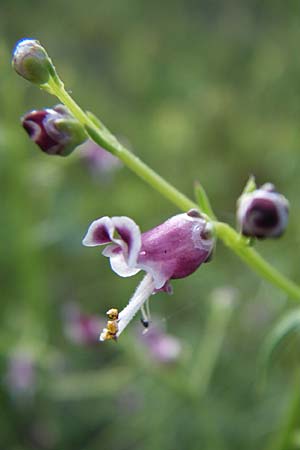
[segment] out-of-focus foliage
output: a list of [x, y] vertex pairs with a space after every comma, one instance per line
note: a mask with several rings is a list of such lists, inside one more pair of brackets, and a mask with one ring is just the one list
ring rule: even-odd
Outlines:
[[[300, 146], [300, 15], [298, 1], [256, 1], [140, 0], [34, 1], [2, 0], [0, 18], [0, 123], [1, 243], [0, 264], [1, 282], [0, 371], [0, 447], [4, 449], [90, 450], [107, 449], [172, 450], [176, 449], [231, 450], [269, 448], [270, 441], [279, 450], [277, 437], [288, 431], [289, 448], [299, 448], [299, 433], [285, 425], [289, 401], [294, 398], [292, 387], [296, 367], [299, 363], [299, 349], [288, 344], [273, 364], [264, 389], [260, 391], [257, 359], [264, 337], [288, 305], [285, 296], [259, 279], [220, 244], [217, 249], [214, 260], [189, 278], [173, 282], [174, 296], [159, 294], [151, 299], [151, 309], [167, 332], [181, 341], [180, 359], [170, 365], [158, 363], [143, 343], [133, 323], [118, 343], [90, 346], [70, 338], [66, 328], [66, 306], [73, 302], [84, 315], [101, 317], [110, 306], [122, 307], [128, 300], [140, 277], [122, 279], [113, 274], [99, 250], [82, 248], [81, 240], [91, 220], [104, 215], [129, 215], [145, 230], [161, 222], [178, 211], [125, 168], [97, 177], [76, 153], [67, 159], [49, 157], [38, 150], [20, 127], [19, 118], [26, 110], [55, 105], [55, 100], [15, 75], [10, 66], [10, 53], [16, 41], [23, 37], [37, 38], [45, 45], [67, 86], [83, 107], [94, 112], [143, 159], [185, 193], [193, 196], [193, 184], [196, 179], [204, 186], [219, 218], [234, 223], [235, 202], [250, 174], [256, 174], [258, 185], [270, 180], [291, 202], [291, 219], [287, 234], [280, 241], [262, 242], [256, 246], [278, 268], [295, 280], [300, 280], [298, 221], [300, 215], [299, 190]], [[211, 312], [214, 289], [234, 286], [237, 300], [227, 324]], [[211, 362], [211, 352], [198, 353], [206, 339], [219, 352]], [[202, 373], [210, 375], [204, 391]], [[292, 414], [300, 414], [295, 405]]]

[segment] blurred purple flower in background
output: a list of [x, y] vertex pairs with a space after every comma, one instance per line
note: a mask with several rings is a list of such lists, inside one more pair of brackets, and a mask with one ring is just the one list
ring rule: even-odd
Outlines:
[[179, 358], [181, 354], [182, 350], [182, 346], [179, 339], [171, 335], [164, 332], [160, 327], [155, 324], [151, 323], [149, 329], [141, 335], [139, 341], [143, 346], [145, 348], [144, 352], [147, 352], [152, 359], [156, 362], [160, 364], [170, 364], [176, 362]]
[[[117, 170], [122, 167], [121, 161], [116, 157], [89, 139], [84, 144], [79, 147], [79, 154], [83, 161], [87, 166], [91, 173], [94, 177], [103, 181], [108, 181], [113, 173]], [[99, 175], [101, 176], [99, 179]]]
[[34, 393], [36, 386], [36, 373], [34, 360], [28, 352], [19, 350], [13, 353], [9, 356], [5, 380], [8, 387], [13, 396], [26, 395], [31, 395]]
[[76, 344], [85, 345], [92, 345], [97, 343], [99, 339], [99, 332], [103, 327], [105, 323], [102, 319], [95, 315], [90, 315], [82, 313], [78, 306], [74, 303], [70, 303], [64, 306], [63, 312], [64, 328], [64, 332], [67, 338], [72, 342]]

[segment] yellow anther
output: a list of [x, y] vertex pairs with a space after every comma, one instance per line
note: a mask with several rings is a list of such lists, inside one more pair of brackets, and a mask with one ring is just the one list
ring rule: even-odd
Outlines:
[[110, 332], [107, 328], [104, 328], [100, 335], [100, 339], [101, 341], [112, 340], [116, 340], [116, 336], [115, 334]]
[[109, 320], [116, 320], [118, 319], [118, 315], [119, 315], [118, 309], [114, 308], [112, 308], [108, 310], [106, 314]]
[[107, 321], [107, 326], [106, 324], [108, 332], [115, 335], [116, 334], [118, 330], [118, 326], [116, 321], [109, 321], [111, 320]]

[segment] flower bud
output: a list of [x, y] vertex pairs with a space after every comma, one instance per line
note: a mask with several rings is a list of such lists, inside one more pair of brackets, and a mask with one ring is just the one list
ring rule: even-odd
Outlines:
[[21, 120], [24, 128], [32, 140], [40, 147], [42, 151], [50, 155], [55, 155], [66, 156], [72, 152], [75, 148], [84, 142], [87, 138], [87, 136], [83, 126], [71, 115], [67, 108], [62, 105], [56, 105], [53, 109], [35, 110], [29, 112], [23, 116]]
[[261, 239], [271, 237], [273, 238], [280, 237], [284, 232], [288, 222], [289, 204], [286, 198], [277, 192], [272, 184], [268, 183], [249, 193], [243, 194], [238, 201], [237, 220], [243, 235], [250, 237], [255, 237]]
[[47, 83], [49, 79], [49, 77], [55, 73], [54, 67], [47, 53], [37, 40], [29, 39], [23, 39], [16, 44], [13, 54], [12, 66], [18, 74], [30, 82], [40, 85]]

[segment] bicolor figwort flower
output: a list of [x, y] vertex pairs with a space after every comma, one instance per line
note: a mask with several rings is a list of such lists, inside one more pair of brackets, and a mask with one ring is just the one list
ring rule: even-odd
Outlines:
[[128, 304], [120, 313], [115, 309], [109, 310], [107, 326], [101, 334], [100, 340], [114, 339], [118, 337], [133, 317], [151, 295], [161, 290], [171, 292], [171, 287], [168, 280], [186, 277], [191, 274], [203, 263], [208, 261], [213, 253], [214, 241], [211, 224], [204, 219], [196, 210], [192, 210], [187, 213], [176, 215], [160, 225], [144, 233], [140, 232], [138, 225], [131, 219], [127, 217], [103, 217], [92, 222], [83, 241], [84, 246], [92, 246], [107, 245], [103, 252], [104, 256], [110, 258], [111, 268], [119, 275], [123, 277], [129, 277], [143, 270], [147, 273]]
[[13, 52], [12, 66], [18, 74], [30, 82], [40, 85], [46, 84], [51, 76], [56, 76], [55, 70], [50, 58], [45, 50], [37, 40], [31, 39], [22, 39], [17, 44]]
[[50, 155], [54, 155], [67, 156], [78, 146], [84, 142], [87, 138], [87, 136], [83, 126], [73, 117], [65, 106], [59, 104], [54, 107], [41, 110], [34, 110], [27, 113], [22, 117], [21, 121], [24, 128], [32, 140], [40, 147], [42, 151]]
[[258, 189], [248, 193], [243, 194], [238, 201], [237, 220], [242, 234], [249, 237], [254, 237], [262, 239], [271, 237], [272, 238], [280, 237], [285, 230], [288, 223], [289, 208], [289, 204], [286, 198], [277, 192], [272, 184], [266, 183]]

